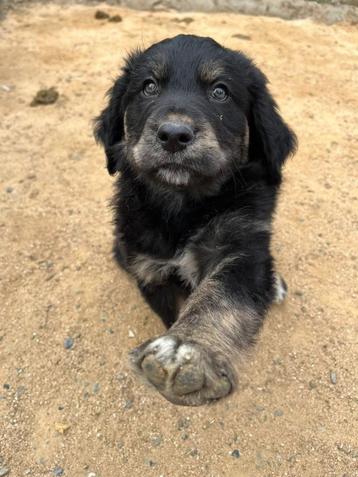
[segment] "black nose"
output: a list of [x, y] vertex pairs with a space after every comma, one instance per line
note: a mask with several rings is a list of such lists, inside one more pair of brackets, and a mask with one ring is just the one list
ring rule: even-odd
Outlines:
[[163, 148], [168, 151], [173, 153], [184, 149], [193, 141], [194, 137], [194, 132], [192, 128], [188, 125], [181, 123], [167, 122], [160, 125], [157, 133], [157, 137]]

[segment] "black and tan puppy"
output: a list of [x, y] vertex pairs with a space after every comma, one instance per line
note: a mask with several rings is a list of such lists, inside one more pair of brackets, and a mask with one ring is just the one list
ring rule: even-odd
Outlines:
[[163, 335], [146, 342], [131, 353], [131, 360], [139, 372], [164, 396], [174, 404], [199, 405], [228, 395], [237, 384], [237, 368], [241, 357], [253, 342], [270, 305], [283, 299], [286, 293], [285, 283], [275, 271], [270, 251], [271, 223], [281, 180], [281, 168], [286, 158], [295, 149], [295, 136], [279, 115], [276, 104], [268, 91], [266, 78], [247, 56], [222, 47], [210, 38], [180, 35], [157, 43], [145, 51], [137, 51], [128, 58], [122, 74], [109, 92], [109, 104], [97, 119], [95, 135], [104, 146], [109, 174], [120, 172], [114, 204], [116, 229], [115, 234], [114, 253], [119, 264], [135, 278], [144, 297], [169, 328]]

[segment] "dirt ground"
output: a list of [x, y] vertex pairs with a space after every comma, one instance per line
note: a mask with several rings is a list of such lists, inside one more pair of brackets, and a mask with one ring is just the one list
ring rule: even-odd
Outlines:
[[[0, 155], [1, 316], [0, 321], [0, 475], [15, 476], [116, 477], [178, 477], [187, 476], [224, 477], [358, 477], [358, 405], [357, 280], [357, 192], [354, 179], [357, 151], [357, 27], [346, 25], [324, 26], [307, 20], [288, 22], [280, 19], [221, 14], [148, 13], [103, 6], [106, 11], [123, 16], [120, 23], [94, 19], [96, 7], [82, 6], [36, 6], [11, 13], [0, 25]], [[212, 36], [225, 45], [248, 52], [268, 75], [284, 116], [298, 134], [300, 145], [297, 155], [286, 165], [284, 185], [275, 225], [274, 254], [291, 290], [286, 305], [272, 309], [250, 361], [242, 371], [240, 391], [223, 401], [204, 408], [175, 407], [137, 381], [127, 367], [127, 352], [137, 344], [164, 331], [160, 322], [141, 299], [133, 284], [111, 260], [112, 229], [109, 202], [112, 179], [106, 174], [103, 152], [93, 142], [91, 120], [104, 104], [104, 96], [126, 52], [136, 46], [148, 46], [154, 41], [183, 32]], [[54, 86], [60, 94], [53, 105], [30, 107], [37, 90]]]

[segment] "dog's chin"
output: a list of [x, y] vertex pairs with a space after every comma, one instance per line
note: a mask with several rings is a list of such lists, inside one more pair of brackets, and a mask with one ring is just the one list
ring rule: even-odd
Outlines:
[[176, 165], [167, 165], [158, 168], [154, 174], [155, 179], [164, 185], [171, 187], [177, 188], [184, 189], [189, 186], [193, 182], [192, 173], [187, 169], [183, 167]]

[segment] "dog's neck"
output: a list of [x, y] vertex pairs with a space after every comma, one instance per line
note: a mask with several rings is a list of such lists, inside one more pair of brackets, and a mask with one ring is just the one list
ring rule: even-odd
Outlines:
[[[230, 209], [240, 208], [240, 204], [244, 205], [248, 200], [243, 197], [248, 194], [252, 195], [255, 189], [267, 188], [263, 177], [259, 181], [260, 173], [254, 165], [254, 172], [251, 166], [245, 165], [243, 169], [239, 171], [222, 184], [218, 190], [208, 192], [201, 194], [197, 190], [185, 189], [181, 190], [167, 187], [160, 184], [140, 179], [129, 167], [122, 171], [123, 178], [126, 182], [130, 181], [132, 185], [131, 193], [135, 194], [140, 203], [147, 207], [151, 207], [156, 210], [162, 215], [163, 219], [169, 222], [174, 218], [183, 217], [193, 214], [206, 214], [206, 211], [218, 213], [221, 209], [225, 210]], [[253, 172], [255, 177], [253, 182], [252, 177]]]

